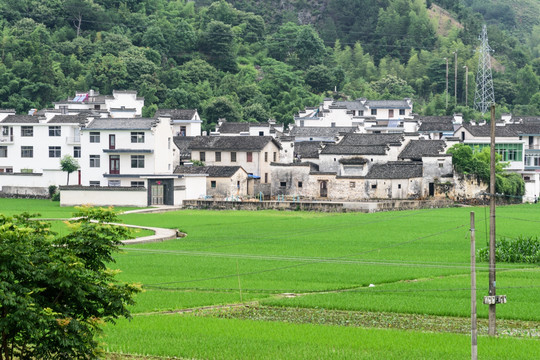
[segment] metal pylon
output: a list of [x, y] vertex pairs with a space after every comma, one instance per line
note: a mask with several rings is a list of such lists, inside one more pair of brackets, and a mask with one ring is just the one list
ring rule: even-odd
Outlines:
[[493, 85], [490, 54], [492, 50], [489, 46], [488, 41], [486, 25], [484, 23], [482, 30], [482, 34], [480, 38], [481, 44], [479, 50], [478, 69], [476, 79], [476, 87], [474, 105], [477, 110], [484, 114], [490, 109], [491, 104], [495, 104]]

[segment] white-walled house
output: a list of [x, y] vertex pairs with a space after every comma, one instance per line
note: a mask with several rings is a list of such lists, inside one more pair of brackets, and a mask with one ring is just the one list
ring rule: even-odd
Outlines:
[[161, 117], [170, 117], [172, 122], [174, 136], [201, 136], [201, 129], [202, 121], [198, 113], [197, 109], [157, 109], [155, 116], [156, 118]]
[[274, 119], [270, 119], [266, 122], [228, 122], [224, 119], [219, 119], [218, 124], [215, 130], [211, 135], [228, 136], [271, 136], [275, 138], [283, 133], [284, 129], [283, 124], [277, 124]]
[[[7, 193], [13, 193], [44, 196], [48, 194], [47, 186], [66, 184], [67, 174], [60, 170], [60, 159], [66, 155], [70, 155], [79, 160], [82, 152], [80, 143], [79, 128], [86, 118], [77, 116], [56, 116], [49, 120], [44, 117], [25, 115], [9, 115], [0, 122], [0, 174], [4, 174], [0, 180], [0, 191]], [[76, 184], [81, 179], [76, 172], [70, 176], [70, 184]]]
[[65, 115], [72, 115], [77, 114], [83, 111], [94, 111], [104, 113], [101, 117], [124, 118], [132, 118], [141, 116], [144, 105], [144, 98], [138, 97], [136, 91], [126, 90], [113, 90], [112, 95], [101, 95], [92, 89], [87, 92], [76, 93], [75, 97], [62, 101], [54, 102], [54, 110], [49, 110], [47, 113]]

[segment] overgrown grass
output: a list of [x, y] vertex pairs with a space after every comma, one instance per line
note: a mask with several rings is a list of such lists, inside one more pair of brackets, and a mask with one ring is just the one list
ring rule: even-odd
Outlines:
[[[465, 359], [470, 357], [470, 336], [454, 334], [429, 333], [383, 329], [369, 329], [323, 325], [301, 324], [193, 317], [188, 315], [137, 316], [130, 321], [120, 320], [116, 326], [106, 325], [104, 340], [108, 351], [147, 355], [176, 356], [184, 358], [219, 359], [328, 359], [332, 358], [347, 359]], [[507, 338], [489, 338], [480, 336], [478, 342], [479, 359], [536, 359], [540, 350], [539, 340]]]

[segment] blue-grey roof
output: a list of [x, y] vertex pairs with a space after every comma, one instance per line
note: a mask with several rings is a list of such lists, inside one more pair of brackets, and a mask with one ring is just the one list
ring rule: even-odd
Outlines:
[[83, 130], [149, 130], [153, 128], [158, 122], [158, 120], [151, 118], [99, 118], [91, 121]]

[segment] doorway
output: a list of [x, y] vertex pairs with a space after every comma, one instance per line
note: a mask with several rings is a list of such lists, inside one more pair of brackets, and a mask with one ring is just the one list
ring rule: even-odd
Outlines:
[[320, 197], [324, 197], [326, 198], [328, 194], [327, 183], [327, 181], [320, 181]]
[[110, 171], [108, 172], [111, 174], [120, 174], [120, 157], [117, 155], [111, 155], [109, 158]]
[[151, 205], [163, 205], [164, 203], [164, 185], [151, 185]]
[[432, 197], [435, 195], [435, 190], [434, 183], [429, 183], [429, 196]]

